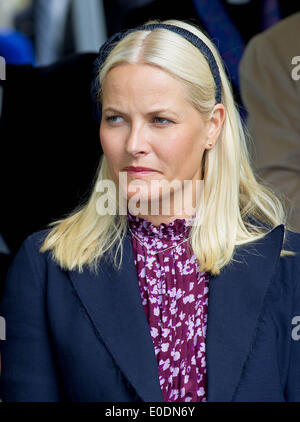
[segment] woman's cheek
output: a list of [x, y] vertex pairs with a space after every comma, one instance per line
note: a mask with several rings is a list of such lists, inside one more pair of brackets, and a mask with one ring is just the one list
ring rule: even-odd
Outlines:
[[114, 149], [114, 145], [110, 136], [108, 136], [105, 132], [101, 132], [100, 137], [100, 141], [102, 149], [107, 158], [111, 159], [112, 158], [114, 154], [113, 149]]

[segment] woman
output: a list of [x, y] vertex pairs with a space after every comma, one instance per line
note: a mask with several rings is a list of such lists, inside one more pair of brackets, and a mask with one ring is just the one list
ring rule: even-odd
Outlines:
[[[222, 63], [214, 45], [198, 28], [184, 22], [172, 21], [154, 22], [115, 35], [101, 48], [95, 64], [95, 78], [92, 92], [101, 108], [95, 107], [100, 125], [100, 140], [104, 152], [89, 200], [68, 216], [50, 224], [50, 228], [32, 234], [23, 243], [9, 271], [0, 310], [6, 321], [7, 335], [1, 346], [2, 360], [1, 394], [4, 401], [292, 401], [300, 400], [300, 371], [297, 317], [300, 313], [299, 262], [300, 236], [287, 229], [282, 205], [272, 192], [256, 180], [250, 167], [243, 130]], [[190, 199], [187, 207], [183, 197]]]

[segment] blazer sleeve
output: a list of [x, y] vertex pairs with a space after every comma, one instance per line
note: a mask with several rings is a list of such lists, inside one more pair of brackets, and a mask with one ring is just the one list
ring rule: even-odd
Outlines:
[[300, 284], [299, 279], [297, 285], [295, 292], [295, 297], [294, 302], [293, 313], [291, 321], [291, 339], [290, 360], [289, 365], [288, 378], [286, 388], [286, 393], [287, 401], [292, 402], [300, 402]]
[[49, 338], [45, 301], [45, 279], [42, 262], [34, 245], [32, 234], [22, 244], [10, 266], [6, 279], [0, 306], [0, 315], [5, 319], [6, 331], [6, 339], [0, 341], [1, 361], [0, 396], [3, 401], [13, 402], [50, 401], [61, 401], [61, 395], [53, 353]]
[[291, 243], [293, 247], [290, 249], [297, 253], [296, 259], [292, 259], [294, 263], [290, 271], [286, 273], [286, 277], [291, 277], [294, 286], [293, 290], [292, 299], [293, 304], [292, 307], [292, 313], [290, 317], [291, 330], [290, 341], [290, 355], [287, 382], [285, 386], [285, 392], [286, 400], [290, 402], [300, 402], [300, 234], [290, 232]]

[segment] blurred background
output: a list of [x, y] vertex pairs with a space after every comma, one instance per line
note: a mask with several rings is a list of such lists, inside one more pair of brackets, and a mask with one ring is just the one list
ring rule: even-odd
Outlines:
[[[0, 281], [2, 285], [11, 260], [25, 238], [33, 232], [45, 228], [50, 221], [63, 217], [88, 196], [101, 153], [97, 122], [93, 119], [90, 89], [93, 62], [102, 43], [115, 32], [143, 23], [150, 18], [187, 20], [198, 25], [208, 33], [220, 51], [233, 87], [234, 94], [241, 116], [253, 139], [249, 148], [260, 157], [252, 160], [258, 175], [286, 200], [291, 226], [300, 232], [300, 132], [298, 120], [299, 110], [299, 82], [291, 77], [291, 57], [300, 56], [300, 23], [299, 19], [300, 1], [290, 0], [83, 0], [0, 0], [0, 56], [5, 59], [6, 65], [0, 76], [0, 161], [1, 183], [0, 252]], [[282, 90], [275, 106], [272, 91], [275, 85], [278, 96], [279, 85]], [[286, 96], [290, 108], [281, 111]], [[272, 123], [268, 132], [268, 122]]]
[[148, 19], [153, 18], [165, 19], [173, 18], [193, 21], [207, 31], [211, 36], [217, 38], [221, 52], [227, 54], [222, 47], [222, 43], [229, 41], [218, 37], [219, 34], [227, 34], [230, 40], [235, 39], [235, 43], [227, 46], [237, 51], [246, 45], [253, 36], [284, 18], [300, 10], [300, 1], [290, 0], [209, 0], [205, 1], [147, 0], [0, 0], [0, 11], [1, 53], [6, 59], [7, 63], [31, 63], [38, 66], [50, 64], [71, 53], [87, 51], [97, 51], [106, 38], [119, 30], [143, 23]]

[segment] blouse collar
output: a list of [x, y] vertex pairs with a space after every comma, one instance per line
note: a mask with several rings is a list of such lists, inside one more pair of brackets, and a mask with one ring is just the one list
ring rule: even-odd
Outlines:
[[175, 236], [184, 236], [188, 232], [194, 221], [196, 215], [190, 216], [187, 220], [183, 218], [178, 218], [168, 223], [161, 223], [158, 227], [144, 218], [131, 214], [128, 209], [127, 213], [128, 221], [130, 229], [137, 234], [144, 237], [148, 237], [171, 238]]

